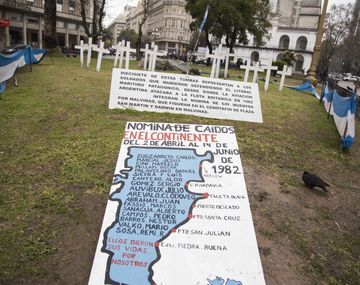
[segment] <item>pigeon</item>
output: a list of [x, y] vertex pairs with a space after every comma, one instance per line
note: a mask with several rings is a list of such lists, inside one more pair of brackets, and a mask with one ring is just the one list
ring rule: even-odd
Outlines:
[[318, 187], [322, 189], [323, 191], [328, 192], [328, 190], [326, 187], [326, 186], [331, 187], [319, 177], [317, 175], [304, 171], [302, 178], [304, 182], [307, 186], [311, 188]]

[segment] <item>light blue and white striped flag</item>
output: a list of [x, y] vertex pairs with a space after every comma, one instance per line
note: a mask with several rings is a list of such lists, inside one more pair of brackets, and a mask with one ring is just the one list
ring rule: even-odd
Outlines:
[[203, 29], [207, 19], [209, 7], [209, 6], [208, 4], [203, 18], [203, 19], [198, 31], [201, 33]]

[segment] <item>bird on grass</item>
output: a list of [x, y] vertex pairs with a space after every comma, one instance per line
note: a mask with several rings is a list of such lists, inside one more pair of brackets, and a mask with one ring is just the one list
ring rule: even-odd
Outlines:
[[323, 191], [328, 192], [328, 189], [325, 187], [330, 187], [330, 185], [328, 184], [319, 177], [317, 175], [304, 171], [302, 178], [304, 182], [307, 186], [311, 188], [318, 187], [322, 189]]

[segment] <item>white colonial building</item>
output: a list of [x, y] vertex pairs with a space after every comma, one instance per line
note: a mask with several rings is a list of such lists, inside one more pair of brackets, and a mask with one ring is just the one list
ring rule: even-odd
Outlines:
[[291, 51], [295, 54], [296, 60], [292, 71], [299, 73], [305, 72], [310, 68], [312, 56], [315, 44], [318, 23], [321, 12], [321, 0], [271, 0], [273, 11], [276, 15], [272, 20], [271, 38], [264, 46], [257, 46], [252, 38], [247, 45], [237, 45], [234, 49], [236, 54], [241, 58], [246, 60], [257, 61], [266, 64], [273, 61], [280, 60], [283, 52], [287, 50]]

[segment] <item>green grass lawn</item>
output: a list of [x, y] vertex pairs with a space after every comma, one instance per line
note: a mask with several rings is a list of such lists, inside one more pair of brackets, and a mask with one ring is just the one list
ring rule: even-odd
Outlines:
[[[80, 68], [79, 58], [54, 58], [55, 65], [47, 58], [40, 64], [33, 67], [33, 73], [26, 67], [17, 72], [19, 87], [9, 85], [0, 98], [0, 284], [87, 284], [88, 279], [118, 153], [126, 121], [167, 122], [230, 125], [235, 126], [246, 178], [260, 248], [269, 248], [271, 252], [260, 250], [267, 284], [280, 284], [279, 276], [286, 271], [288, 278], [282, 284], [325, 284], [358, 285], [360, 278], [360, 230], [359, 226], [360, 184], [360, 142], [358, 137], [353, 147], [347, 153], [340, 150], [340, 139], [332, 118], [328, 119], [323, 106], [311, 95], [286, 89], [280, 94], [276, 85], [271, 85], [268, 93], [263, 93], [263, 82], [259, 83], [264, 123], [260, 124], [212, 119], [184, 115], [116, 110], [108, 110], [112, 61], [104, 59], [101, 73], [95, 72], [95, 61], [90, 69]], [[305, 169], [319, 174], [332, 185], [330, 194], [326, 195], [305, 188], [300, 178]], [[273, 190], [260, 183], [255, 187], [250, 186], [261, 177], [273, 181], [279, 187]], [[240, 71], [229, 71], [234, 78], [240, 76]], [[138, 68], [138, 62], [131, 62], [130, 68]], [[358, 121], [356, 131], [358, 136], [360, 129]], [[301, 283], [291, 280], [306, 280]]]

